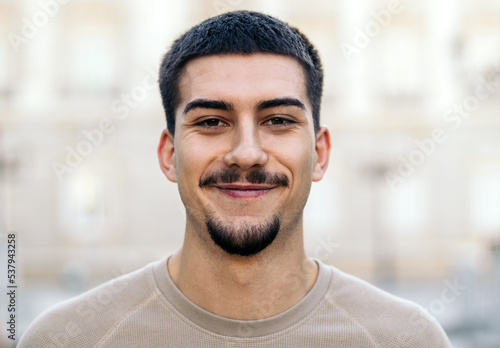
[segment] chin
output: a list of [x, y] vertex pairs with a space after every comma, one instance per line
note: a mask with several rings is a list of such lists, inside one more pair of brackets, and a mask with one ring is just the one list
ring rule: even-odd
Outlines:
[[223, 222], [212, 215], [206, 218], [206, 227], [209, 234], [214, 243], [224, 251], [230, 255], [247, 256], [252, 256], [257, 254], [272, 244], [280, 230], [280, 216], [274, 215], [269, 218], [258, 221], [254, 219], [243, 218], [236, 223], [233, 219], [232, 223]]

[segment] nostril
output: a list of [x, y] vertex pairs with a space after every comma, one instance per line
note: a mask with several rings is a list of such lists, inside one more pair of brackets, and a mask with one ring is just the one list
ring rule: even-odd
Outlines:
[[264, 165], [267, 161], [267, 154], [263, 150], [258, 147], [243, 147], [239, 146], [241, 147], [236, 148], [225, 156], [226, 164], [230, 166], [235, 165], [245, 170], [251, 168], [255, 166], [259, 166]]
[[261, 140], [259, 136], [259, 131], [255, 125], [255, 119], [252, 117], [248, 117], [240, 122], [234, 133], [233, 141], [229, 150], [224, 159], [227, 166], [236, 166], [243, 170], [247, 170], [255, 166], [264, 165], [267, 161], [267, 155], [261, 145]]

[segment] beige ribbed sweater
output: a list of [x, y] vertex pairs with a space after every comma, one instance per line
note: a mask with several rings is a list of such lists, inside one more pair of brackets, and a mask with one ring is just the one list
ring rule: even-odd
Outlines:
[[143, 348], [162, 347], [277, 347], [281, 348], [304, 347], [318, 348], [395, 347], [430, 348], [451, 347], [447, 337], [438, 323], [420, 307], [410, 302], [393, 296], [361, 280], [319, 262], [319, 274], [316, 283], [309, 293], [297, 304], [283, 313], [266, 319], [251, 321], [232, 320], [209, 313], [188, 300], [177, 288], [169, 276], [166, 267], [166, 258], [106, 283], [80, 296], [62, 303], [47, 311], [34, 321], [20, 340], [18, 348], [85, 347], [139, 347]]

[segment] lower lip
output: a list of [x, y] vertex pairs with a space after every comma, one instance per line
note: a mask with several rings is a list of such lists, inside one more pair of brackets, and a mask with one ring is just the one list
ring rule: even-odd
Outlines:
[[218, 188], [221, 192], [229, 196], [237, 198], [254, 198], [259, 197], [271, 191], [271, 189], [257, 190], [244, 190], [226, 189]]

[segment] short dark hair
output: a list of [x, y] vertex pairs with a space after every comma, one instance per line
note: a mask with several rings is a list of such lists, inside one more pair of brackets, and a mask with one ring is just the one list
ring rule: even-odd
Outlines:
[[210, 18], [195, 26], [175, 40], [170, 49], [164, 56], [160, 67], [159, 78], [159, 85], [166, 116], [168, 129], [174, 136], [175, 128], [175, 111], [180, 102], [179, 79], [187, 62], [199, 57], [222, 54], [239, 54], [270, 53], [293, 57], [302, 65], [305, 71], [307, 94], [312, 107], [313, 120], [315, 132], [319, 130], [320, 107], [323, 85], [323, 70], [318, 53], [307, 37], [298, 30], [275, 18], [265, 14], [249, 11], [237, 11], [226, 13]]

